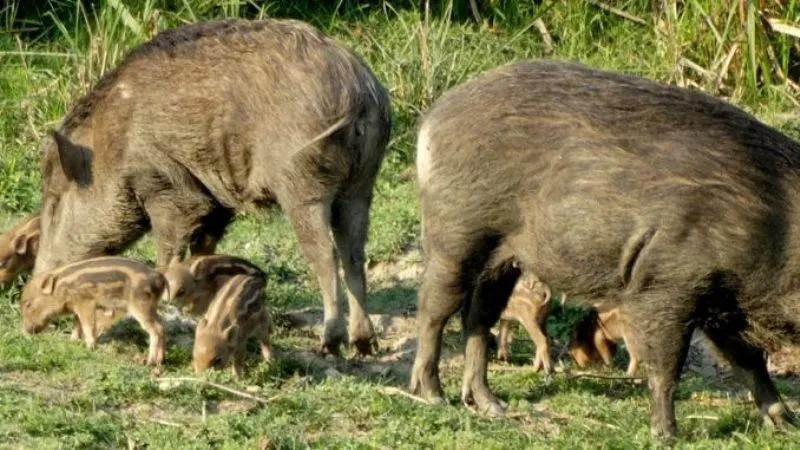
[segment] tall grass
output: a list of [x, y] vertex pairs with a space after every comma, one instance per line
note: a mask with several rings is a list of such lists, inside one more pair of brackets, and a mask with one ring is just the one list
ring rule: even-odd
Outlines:
[[418, 117], [443, 91], [484, 70], [515, 59], [544, 57], [579, 60], [592, 65], [641, 75], [654, 79], [704, 90], [754, 111], [783, 116], [799, 105], [798, 39], [790, 33], [800, 34], [800, 0], [751, 2], [746, 0], [582, 0], [578, 1], [480, 0], [475, 15], [467, 0], [432, 1], [426, 14], [418, 9], [420, 1], [297, 0], [293, 1], [223, 0], [103, 0], [95, 2], [59, 0], [10, 0], [0, 12], [3, 29], [0, 33], [0, 121], [2, 154], [0, 207], [14, 211], [29, 209], [36, 203], [37, 172], [26, 156], [36, 157], [37, 138], [60, 118], [71, 102], [87, 91], [103, 72], [116, 65], [130, 48], [149, 39], [158, 31], [196, 21], [220, 17], [294, 17], [310, 22], [352, 46], [368, 62], [391, 91], [397, 121], [384, 180], [404, 181], [413, 156], [413, 129]]

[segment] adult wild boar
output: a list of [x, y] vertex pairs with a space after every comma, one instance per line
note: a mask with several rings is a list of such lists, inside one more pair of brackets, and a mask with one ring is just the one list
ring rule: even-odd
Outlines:
[[[351, 51], [306, 23], [292, 20], [248, 20], [228, 19], [198, 23], [164, 31], [134, 50], [71, 108], [48, 142], [44, 142], [42, 232], [34, 273], [45, 272], [65, 263], [97, 255], [118, 253], [150, 230], [157, 243], [159, 267], [182, 259], [188, 246], [193, 253], [211, 253], [236, 210], [251, 210], [277, 203], [291, 220], [302, 250], [321, 286], [325, 320], [322, 350], [337, 353], [346, 336], [363, 353], [369, 353], [375, 342], [374, 331], [364, 307], [365, 290], [364, 251], [374, 182], [387, 147], [391, 125], [389, 94], [366, 64]], [[349, 326], [346, 331], [339, 301], [338, 260], [344, 267], [350, 311]]]
[[555, 290], [620, 307], [648, 370], [651, 399], [651, 429], [654, 435], [669, 437], [675, 434], [674, 396], [693, 330], [701, 328], [734, 367], [737, 377], [751, 392], [766, 422], [777, 425], [793, 421], [768, 374], [762, 349], [781, 342], [799, 341], [800, 313], [800, 145], [732, 105], [704, 94], [569, 62], [527, 61], [503, 65], [446, 93], [437, 100], [420, 124], [416, 161], [423, 225], [425, 268], [419, 292], [418, 346], [409, 389], [437, 402], [443, 399], [438, 370], [443, 325], [469, 299], [462, 400], [499, 415], [504, 409], [487, 384], [487, 337], [522, 270], [530, 270]]

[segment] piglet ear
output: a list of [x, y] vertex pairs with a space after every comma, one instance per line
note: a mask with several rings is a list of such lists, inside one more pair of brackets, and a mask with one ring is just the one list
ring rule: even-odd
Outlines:
[[28, 247], [28, 237], [24, 235], [19, 235], [14, 238], [11, 243], [11, 246], [14, 252], [19, 255], [25, 255], [27, 251]]
[[46, 295], [50, 295], [54, 292], [55, 286], [57, 279], [57, 275], [49, 274], [44, 276], [40, 284], [40, 288], [42, 293]]
[[89, 184], [92, 178], [91, 169], [91, 152], [87, 149], [72, 142], [65, 136], [57, 131], [53, 130], [52, 136], [58, 150], [60, 164], [67, 180], [83, 185]]
[[223, 336], [225, 340], [230, 340], [233, 334], [238, 328], [239, 326], [236, 324], [232, 324], [223, 331]]

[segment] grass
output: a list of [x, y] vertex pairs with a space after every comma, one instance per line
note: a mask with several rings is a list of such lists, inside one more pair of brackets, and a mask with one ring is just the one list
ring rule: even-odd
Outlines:
[[[247, 375], [236, 381], [227, 372], [213, 372], [203, 377], [270, 400], [263, 405], [197, 382], [169, 382], [164, 377], [189, 377], [191, 333], [177, 324], [170, 328], [167, 362], [162, 373], [155, 373], [138, 362], [146, 348], [146, 335], [128, 319], [114, 326], [94, 352], [68, 340], [69, 320], [36, 337], [21, 336], [17, 298], [22, 281], [0, 294], [0, 448], [252, 448], [269, 443], [275, 448], [639, 448], [656, 444], [649, 439], [647, 388], [619, 380], [574, 378], [560, 373], [549, 379], [527, 370], [532, 352], [530, 341], [518, 331], [509, 365], [492, 364], [489, 383], [513, 411], [508, 418], [493, 420], [472, 413], [458, 403], [461, 363], [456, 323], [450, 325], [445, 348], [452, 356], [443, 367], [443, 381], [451, 404], [440, 408], [420, 404], [386, 388], [405, 388], [411, 359], [416, 278], [382, 281], [378, 275], [413, 265], [406, 255], [418, 244], [419, 220], [413, 173], [414, 133], [417, 118], [445, 90], [488, 68], [517, 59], [548, 57], [573, 60], [704, 90], [723, 97], [798, 138], [797, 41], [764, 25], [772, 18], [791, 25], [800, 21], [800, 2], [761, 2], [760, 11], [738, 1], [653, 2], [638, 0], [599, 2], [615, 9], [613, 13], [591, 1], [547, 2], [496, 0], [479, 2], [481, 19], [477, 24], [466, 2], [434, 2], [427, 22], [411, 2], [146, 0], [85, 2], [52, 0], [33, 2], [6, 2], [0, 13], [0, 211], [0, 225], [4, 228], [39, 205], [38, 141], [105, 70], [115, 65], [127, 50], [161, 30], [185, 22], [223, 16], [294, 17], [309, 21], [356, 49], [391, 91], [396, 123], [390, 149], [377, 186], [368, 248], [370, 275], [369, 309], [383, 321], [382, 354], [361, 360], [339, 361], [314, 357], [319, 328], [289, 326], [285, 315], [302, 307], [320, 308], [319, 291], [286, 220], [278, 211], [238, 217], [218, 251], [248, 257], [270, 273], [269, 304], [279, 323], [273, 339], [280, 355], [271, 366], [259, 361], [255, 346]], [[772, 433], [761, 427], [757, 412], [738, 387], [726, 378], [706, 379], [688, 371], [681, 383], [677, 408], [680, 431], [679, 448], [789, 448], [797, 441], [798, 433]], [[563, 341], [576, 310], [558, 310], [549, 320], [550, 331]], [[130, 250], [132, 257], [153, 260], [153, 244], [147, 237]], [[788, 378], [777, 383], [782, 394], [796, 400], [800, 384]], [[536, 26], [540, 18], [553, 42], [550, 49]]]

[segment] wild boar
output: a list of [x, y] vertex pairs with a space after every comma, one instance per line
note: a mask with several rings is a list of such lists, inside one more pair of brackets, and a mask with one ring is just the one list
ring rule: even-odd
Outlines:
[[271, 320], [264, 301], [264, 289], [267, 281], [264, 277], [238, 274], [230, 277], [215, 296], [203, 318], [198, 322], [193, 350], [193, 365], [195, 372], [199, 373], [211, 367], [221, 368], [233, 359], [232, 373], [238, 377], [242, 372], [246, 350], [246, 342], [253, 337], [259, 341], [263, 358], [268, 361], [272, 359], [272, 351], [269, 339], [271, 328]]
[[635, 343], [627, 337], [622, 319], [619, 316], [619, 309], [600, 310], [593, 308], [578, 321], [573, 329], [568, 346], [568, 353], [575, 361], [578, 366], [582, 368], [594, 363], [601, 362], [606, 366], [610, 366], [616, 353], [616, 344], [621, 341], [625, 343], [630, 359], [626, 374], [631, 377], [635, 375], [639, 362], [638, 354], [635, 348]]
[[170, 287], [165, 292], [168, 301], [175, 303], [184, 313], [194, 317], [199, 317], [204, 314], [215, 295], [232, 276], [240, 274], [266, 278], [266, 274], [257, 266], [244, 259], [235, 256], [225, 255], [197, 255], [180, 262], [174, 263], [162, 270]]
[[542, 367], [547, 374], [552, 373], [552, 359], [550, 353], [550, 342], [547, 334], [546, 323], [550, 310], [551, 291], [547, 285], [543, 283], [531, 272], [525, 272], [516, 283], [506, 306], [499, 318], [499, 331], [498, 358], [502, 360], [508, 360], [509, 330], [512, 320], [521, 323], [532, 339], [536, 347], [533, 369], [537, 373]]
[[[370, 353], [378, 342], [364, 306], [366, 287], [364, 263], [373, 187], [388, 144], [392, 122], [389, 94], [361, 58], [312, 26], [296, 20], [256, 20], [224, 19], [197, 23], [166, 30], [130, 52], [116, 68], [106, 73], [94, 88], [76, 102], [43, 145], [42, 235], [34, 273], [41, 273], [65, 263], [99, 255], [117, 254], [149, 230], [158, 244], [157, 266], [183, 260], [187, 246], [212, 247], [237, 211], [251, 211], [277, 204], [287, 215], [321, 289], [324, 308], [322, 351], [338, 354], [340, 345], [348, 341], [362, 353]], [[350, 313], [347, 328], [343, 317], [338, 274], [339, 261], [343, 265]]]
[[569, 292], [571, 302], [589, 305], [602, 298], [628, 319], [630, 335], [647, 370], [651, 397], [650, 429], [655, 436], [670, 438], [677, 432], [673, 401], [694, 328], [702, 330], [734, 367], [737, 378], [751, 391], [767, 425], [795, 423], [768, 374], [763, 349], [799, 339], [800, 316], [800, 144], [734, 106], [703, 93], [564, 61], [520, 61], [495, 68], [443, 94], [421, 120], [417, 141], [416, 167], [419, 186], [425, 266], [418, 294], [418, 344], [409, 389], [436, 403], [444, 400], [438, 372], [443, 325], [469, 299], [462, 399], [491, 414], [503, 414], [504, 408], [487, 384], [487, 335], [504, 308], [522, 268], [529, 268], [555, 291]]
[[20, 274], [33, 269], [39, 243], [40, 231], [40, 219], [38, 214], [32, 214], [21, 220], [0, 236], [0, 286], [6, 286]]
[[22, 328], [24, 334], [40, 333], [54, 317], [70, 312], [78, 316], [87, 348], [92, 349], [96, 347], [96, 323], [97, 313], [102, 310], [122, 310], [134, 317], [148, 334], [150, 339], [147, 365], [159, 365], [163, 362], [165, 349], [165, 330], [157, 312], [158, 301], [167, 285], [163, 275], [140, 262], [128, 258], [111, 256], [93, 258], [57, 267], [53, 270], [34, 275], [23, 288], [20, 299], [22, 310]]

